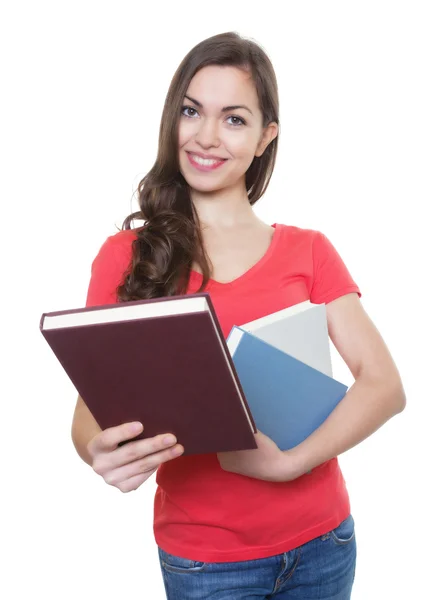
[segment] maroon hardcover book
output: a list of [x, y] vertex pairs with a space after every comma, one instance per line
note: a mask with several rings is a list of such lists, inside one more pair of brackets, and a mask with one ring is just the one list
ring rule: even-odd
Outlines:
[[188, 295], [153, 299], [45, 313], [41, 317], [40, 330], [85, 403], [102, 429], [133, 421], [141, 421], [144, 429], [134, 440], [169, 432], [173, 433], [185, 449], [185, 455], [258, 448], [253, 434], [257, 431], [208, 292]]

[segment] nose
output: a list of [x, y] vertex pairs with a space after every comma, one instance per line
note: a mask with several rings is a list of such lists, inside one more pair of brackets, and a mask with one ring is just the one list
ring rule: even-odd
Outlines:
[[218, 147], [220, 143], [218, 131], [218, 125], [215, 119], [210, 119], [206, 118], [201, 121], [195, 137], [195, 141], [203, 148]]

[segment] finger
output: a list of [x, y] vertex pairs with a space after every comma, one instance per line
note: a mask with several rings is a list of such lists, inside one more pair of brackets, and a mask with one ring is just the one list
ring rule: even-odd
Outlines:
[[110, 452], [116, 449], [119, 443], [136, 437], [143, 430], [143, 424], [136, 422], [130, 422], [103, 430], [90, 441], [88, 445], [88, 451], [93, 456], [101, 452]]
[[149, 454], [139, 459], [114, 469], [103, 475], [104, 480], [109, 484], [118, 486], [123, 482], [131, 478], [148, 473], [149, 473], [148, 477], [163, 463], [172, 460], [179, 456], [184, 452], [184, 448], [179, 444], [177, 444], [171, 448], [152, 454]]
[[[145, 457], [162, 451], [174, 447], [177, 441], [174, 435], [170, 434], [161, 434], [154, 437], [130, 442], [123, 446], [118, 448], [108, 456], [111, 457], [111, 464], [113, 468], [125, 465], [144, 458]], [[167, 438], [170, 440], [166, 442]]]
[[125, 493], [133, 491], [137, 489], [152, 475], [154, 471], [153, 472], [149, 472], [138, 475], [130, 478], [122, 482], [116, 486], [119, 490]]

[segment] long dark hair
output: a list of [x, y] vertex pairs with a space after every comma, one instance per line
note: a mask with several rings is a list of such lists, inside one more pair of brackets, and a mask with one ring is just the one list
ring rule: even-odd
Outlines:
[[[117, 297], [120, 302], [183, 294], [187, 289], [192, 265], [194, 261], [201, 267], [203, 278], [199, 291], [204, 290], [211, 274], [210, 264], [203, 246], [200, 223], [191, 199], [189, 186], [179, 171], [178, 142], [178, 128], [183, 100], [192, 78], [201, 69], [209, 65], [234, 66], [250, 72], [255, 85], [263, 118], [263, 128], [271, 122], [279, 123], [279, 106], [277, 82], [272, 63], [262, 48], [253, 41], [243, 38], [234, 31], [213, 36], [196, 45], [184, 58], [173, 77], [167, 94], [160, 124], [158, 154], [155, 164], [138, 185], [139, 203], [140, 210], [129, 215], [122, 224], [122, 229], [130, 229], [133, 220], [144, 220], [144, 225], [137, 230], [132, 246], [132, 262], [123, 282], [117, 289]], [[277, 154], [278, 136], [268, 146], [261, 157], [255, 157], [246, 173], [246, 187], [250, 204], [254, 204], [264, 193], [271, 178]]]

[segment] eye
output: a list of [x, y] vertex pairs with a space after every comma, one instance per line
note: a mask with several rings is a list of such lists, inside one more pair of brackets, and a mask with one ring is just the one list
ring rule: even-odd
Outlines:
[[[198, 112], [194, 107], [186, 105], [182, 107], [181, 112], [182, 115], [188, 118], [193, 118]], [[241, 127], [247, 124], [246, 123], [243, 118], [236, 116], [232, 115], [228, 117], [227, 116], [227, 120], [231, 119], [236, 121], [234, 122], [228, 123], [234, 127]], [[185, 113], [185, 111], [193, 111], [193, 114], [189, 113]]]
[[246, 124], [244, 120], [242, 118], [235, 116], [231, 116], [227, 118], [230, 119], [234, 119], [239, 121], [239, 123], [231, 123], [231, 125], [236, 126], [242, 126]]
[[183, 112], [186, 110], [195, 111], [193, 112], [197, 113], [196, 109], [194, 107], [188, 106], [183, 106], [181, 112], [181, 114], [190, 118], [194, 115], [188, 115]]

